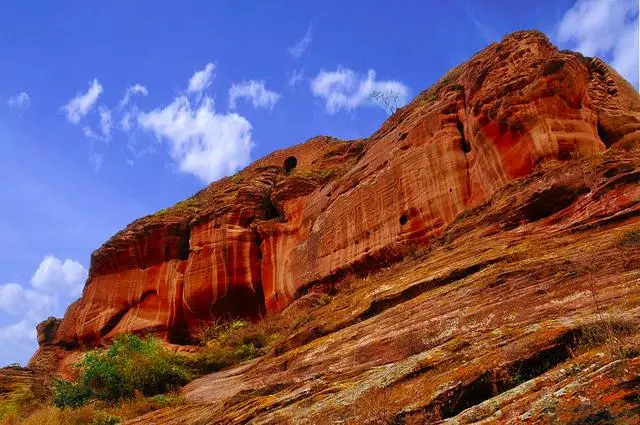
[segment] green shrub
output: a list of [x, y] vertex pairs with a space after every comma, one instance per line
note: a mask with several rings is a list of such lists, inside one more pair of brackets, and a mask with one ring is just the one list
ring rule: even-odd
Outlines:
[[178, 395], [166, 394], [160, 394], [151, 398], [151, 401], [157, 404], [159, 408], [164, 408], [164, 407], [181, 405], [185, 403], [185, 399]]
[[279, 322], [277, 318], [269, 317], [256, 323], [250, 323], [243, 320], [217, 321], [201, 328], [197, 333], [197, 337], [204, 350], [192, 362], [194, 369], [201, 373], [216, 371], [239, 362], [252, 359], [262, 355], [269, 351], [280, 339], [285, 323]]
[[258, 356], [258, 350], [252, 342], [247, 344], [241, 344], [235, 351], [235, 356], [240, 360], [247, 360], [252, 359]]
[[148, 396], [166, 392], [191, 380], [191, 372], [184, 359], [167, 352], [156, 338], [149, 336], [143, 339], [133, 335], [124, 334], [116, 337], [111, 345], [104, 349], [98, 349], [88, 353], [78, 365], [80, 376], [75, 382], [61, 380], [55, 381], [55, 405], [59, 407], [77, 407], [85, 404], [91, 397], [107, 401], [116, 401], [127, 398], [131, 398], [138, 392]]
[[76, 408], [85, 405], [93, 395], [93, 389], [80, 382], [72, 382], [60, 379], [54, 379], [54, 405], [59, 408]]

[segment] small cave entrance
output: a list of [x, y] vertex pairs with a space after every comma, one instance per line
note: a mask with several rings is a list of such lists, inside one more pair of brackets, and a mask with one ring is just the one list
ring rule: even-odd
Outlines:
[[408, 219], [407, 215], [403, 214], [402, 214], [399, 219], [400, 225], [403, 226], [408, 223]]
[[598, 136], [606, 147], [607, 149], [610, 148], [613, 143], [614, 143], [611, 136], [608, 131], [604, 128], [600, 122], [598, 122], [597, 127], [597, 132]]
[[269, 191], [263, 194], [262, 204], [262, 208], [264, 216], [264, 220], [273, 220], [284, 221], [284, 214], [276, 206], [273, 202], [271, 198], [271, 192]]
[[295, 156], [291, 156], [286, 158], [284, 162], [283, 167], [284, 170], [287, 175], [291, 173], [291, 171], [295, 169], [297, 165], [297, 159]]

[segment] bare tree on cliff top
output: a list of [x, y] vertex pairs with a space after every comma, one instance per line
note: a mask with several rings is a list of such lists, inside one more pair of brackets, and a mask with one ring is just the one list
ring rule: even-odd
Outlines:
[[395, 113], [399, 107], [400, 99], [400, 94], [394, 90], [388, 89], [382, 89], [380, 90], [373, 90], [369, 95], [368, 99], [372, 102], [380, 105], [391, 115]]

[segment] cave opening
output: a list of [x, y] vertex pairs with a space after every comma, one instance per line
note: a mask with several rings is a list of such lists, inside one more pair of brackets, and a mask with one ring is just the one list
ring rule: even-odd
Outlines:
[[597, 126], [597, 130], [598, 136], [606, 147], [607, 149], [610, 148], [613, 143], [612, 137], [611, 136], [607, 130], [602, 126], [600, 122], [598, 122]]
[[297, 164], [297, 158], [294, 156], [290, 156], [285, 159], [283, 167], [286, 174], [289, 174], [296, 168]]
[[400, 225], [404, 226], [408, 221], [408, 217], [404, 214], [402, 214], [399, 219]]

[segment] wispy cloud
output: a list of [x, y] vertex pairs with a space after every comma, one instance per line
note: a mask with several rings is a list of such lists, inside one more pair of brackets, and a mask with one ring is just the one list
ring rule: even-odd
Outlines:
[[93, 108], [102, 92], [103, 92], [103, 88], [97, 79], [94, 79], [89, 85], [87, 92], [83, 94], [79, 93], [66, 104], [63, 108], [67, 114], [67, 119], [76, 125], [81, 119], [87, 115], [89, 111]]
[[292, 46], [288, 48], [289, 53], [296, 58], [300, 58], [307, 52], [312, 41], [312, 25], [310, 24], [307, 29], [303, 37], [299, 40]]
[[235, 109], [237, 99], [245, 98], [250, 101], [255, 108], [261, 108], [272, 109], [282, 96], [279, 93], [266, 89], [264, 81], [249, 80], [237, 84], [233, 84], [229, 90], [229, 109]]
[[328, 113], [333, 114], [343, 109], [349, 111], [361, 106], [376, 106], [384, 109], [384, 105], [369, 100], [372, 91], [386, 91], [394, 93], [398, 100], [398, 106], [404, 105], [408, 101], [409, 91], [407, 86], [400, 82], [395, 80], [377, 81], [375, 70], [369, 70], [366, 76], [359, 75], [351, 69], [338, 67], [336, 71], [321, 71], [311, 82], [311, 89], [314, 96], [322, 98], [325, 103], [325, 107]]
[[100, 124], [102, 133], [107, 142], [111, 134], [111, 131], [113, 124], [111, 111], [105, 107], [99, 107]]
[[606, 60], [624, 77], [638, 88], [639, 84], [639, 41], [638, 0], [578, 0], [564, 15], [558, 26], [558, 41], [563, 43], [587, 56], [601, 56]]
[[10, 97], [7, 102], [10, 107], [18, 109], [27, 109], [30, 105], [31, 99], [28, 93], [24, 92], [20, 92], [14, 96]]
[[103, 155], [92, 151], [92, 152], [89, 158], [89, 161], [93, 167], [96, 172], [100, 171], [101, 168], [103, 163]]
[[488, 19], [482, 14], [482, 10], [477, 10], [469, 4], [465, 4], [465, 13], [468, 18], [472, 22], [477, 34], [482, 38], [485, 43], [490, 43], [500, 39], [501, 34], [488, 24]]
[[88, 125], [84, 125], [83, 127], [82, 125], [82, 130], [85, 137], [89, 139], [97, 140], [101, 140], [101, 137], [92, 130]]
[[298, 84], [302, 82], [304, 78], [304, 72], [301, 68], [300, 70], [294, 70], [289, 77], [288, 82], [288, 86], [292, 88], [295, 88]]
[[187, 91], [190, 93], [197, 93], [201, 92], [205, 90], [211, 85], [214, 75], [215, 65], [212, 63], [208, 63], [203, 70], [195, 72], [189, 81]]
[[146, 87], [140, 84], [135, 84], [127, 89], [124, 96], [119, 105], [122, 110], [125, 106], [129, 104], [133, 96], [137, 95], [148, 96], [148, 91]]

